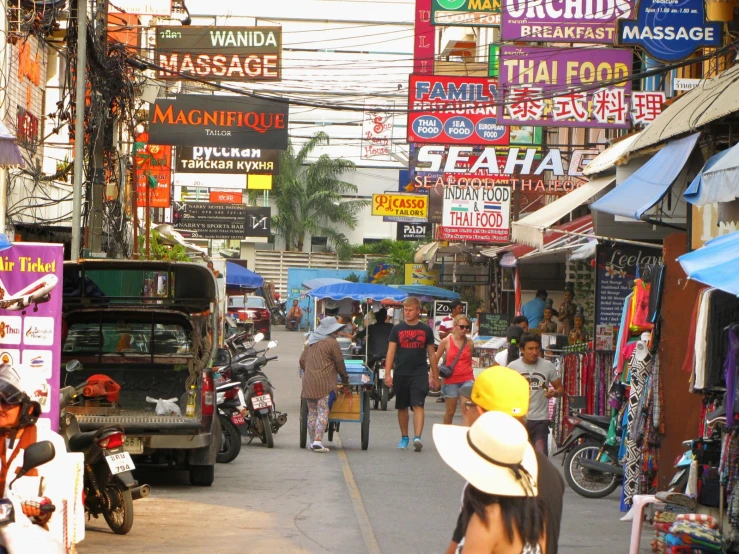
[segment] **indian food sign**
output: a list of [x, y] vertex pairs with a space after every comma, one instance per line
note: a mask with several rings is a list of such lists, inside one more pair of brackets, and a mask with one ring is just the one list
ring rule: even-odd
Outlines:
[[634, 0], [503, 0], [503, 16], [501, 28], [501, 36], [503, 41], [528, 42], [556, 42], [613, 44], [616, 36], [615, 20], [619, 18], [628, 17], [632, 14]]
[[156, 29], [157, 48], [156, 53], [156, 62], [162, 69], [157, 70], [157, 79], [180, 79], [184, 76], [191, 76], [203, 79], [225, 81], [277, 81], [281, 79], [281, 58], [282, 42], [281, 27], [274, 27], [160, 26]]
[[507, 243], [510, 239], [510, 216], [511, 186], [493, 186], [485, 188], [475, 188], [448, 187], [443, 190], [444, 199], [442, 223], [437, 238], [441, 240], [481, 242], [490, 243]]

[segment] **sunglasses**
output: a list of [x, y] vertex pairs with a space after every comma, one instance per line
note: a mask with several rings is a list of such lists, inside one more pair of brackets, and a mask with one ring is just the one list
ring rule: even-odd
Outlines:
[[470, 329], [471, 326], [469, 325], [459, 325], [457, 326], [461, 329]]

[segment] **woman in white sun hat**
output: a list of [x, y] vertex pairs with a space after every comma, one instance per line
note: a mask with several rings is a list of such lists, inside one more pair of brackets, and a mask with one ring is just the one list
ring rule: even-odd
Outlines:
[[463, 513], [468, 522], [466, 533], [456, 552], [466, 554], [545, 554], [545, 514], [538, 497], [537, 482], [538, 468], [536, 456], [525, 427], [509, 415], [501, 412], [486, 412], [470, 427], [435, 424], [433, 430], [433, 437], [438, 451], [445, 463], [468, 481], [463, 500]]

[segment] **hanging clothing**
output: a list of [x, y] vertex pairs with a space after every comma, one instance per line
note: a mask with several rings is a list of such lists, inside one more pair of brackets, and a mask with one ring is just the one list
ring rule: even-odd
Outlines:
[[707, 340], [707, 336], [709, 331], [710, 309], [711, 304], [710, 300], [716, 289], [708, 289], [701, 292], [701, 298], [698, 313], [698, 317], [696, 325], [696, 333], [694, 346], [695, 350], [695, 354], [694, 371], [695, 375], [694, 382], [694, 389], [699, 390], [703, 390], [706, 385], [706, 374], [707, 352], [708, 345]]
[[729, 349], [724, 364], [724, 374], [726, 385], [726, 425], [730, 427], [735, 423], [735, 415], [734, 406], [736, 398], [737, 376], [737, 361], [739, 352], [739, 324], [732, 324], [728, 330]]

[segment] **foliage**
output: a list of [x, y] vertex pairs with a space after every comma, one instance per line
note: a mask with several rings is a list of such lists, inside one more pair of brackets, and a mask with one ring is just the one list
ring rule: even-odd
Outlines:
[[483, 304], [483, 299], [477, 296], [474, 286], [464, 286], [460, 288], [460, 292], [461, 300], [468, 303], [467, 310], [467, 314], [471, 317], [475, 317], [476, 310]]
[[[390, 270], [386, 276], [378, 280], [378, 283], [387, 285], [394, 284], [404, 284], [405, 276], [405, 265], [413, 262], [413, 256], [418, 247], [418, 243], [406, 241], [396, 241], [387, 239], [374, 243], [353, 246], [354, 254], [368, 255], [368, 267], [370, 270], [379, 263], [387, 264]], [[372, 281], [372, 275], [367, 275], [366, 282]]]
[[319, 146], [328, 144], [329, 138], [326, 133], [318, 132], [296, 152], [291, 142], [281, 154], [279, 175], [275, 176], [272, 193], [278, 213], [272, 219], [272, 228], [285, 239], [287, 249], [302, 251], [307, 233], [316, 236], [325, 236], [341, 258], [345, 259], [351, 256], [350, 244], [346, 235], [337, 230], [337, 224], [354, 229], [357, 225], [359, 212], [370, 204], [369, 200], [361, 199], [347, 200], [343, 196], [358, 193], [357, 187], [340, 179], [343, 173], [355, 170], [355, 166], [351, 161], [341, 158], [334, 159], [324, 154], [312, 163], [306, 165], [306, 159]]
[[348, 275], [349, 276], [344, 277], [344, 280], [351, 282], [358, 283], [360, 282], [360, 276], [353, 272]]
[[[150, 252], [149, 259], [155, 260], [178, 261], [191, 261], [185, 248], [179, 244], [173, 246], [162, 244], [160, 240], [160, 233], [156, 230], [151, 230], [150, 239]], [[139, 236], [139, 250], [142, 255], [145, 255], [145, 236]]]

